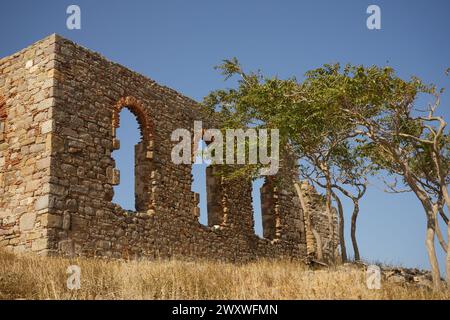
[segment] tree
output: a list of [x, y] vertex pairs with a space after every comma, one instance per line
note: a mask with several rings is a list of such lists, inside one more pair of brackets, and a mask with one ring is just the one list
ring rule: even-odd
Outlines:
[[[333, 178], [331, 186], [332, 190], [332, 195], [337, 205], [337, 209], [339, 216], [339, 233], [341, 248], [341, 259], [344, 263], [347, 259], [344, 235], [344, 209], [338, 193], [342, 194], [350, 199], [353, 204], [353, 209], [351, 217], [351, 237], [355, 261], [361, 260], [356, 237], [356, 232], [357, 218], [360, 210], [359, 203], [361, 199], [365, 194], [367, 189], [368, 183], [367, 177], [375, 173], [375, 169], [361, 151], [357, 140], [351, 140], [346, 143], [333, 155], [333, 159], [331, 163], [333, 170]], [[312, 182], [323, 188], [327, 186], [323, 183], [324, 177], [319, 173], [314, 171], [310, 172], [303, 170], [304, 176]]]
[[354, 181], [352, 184], [356, 189], [356, 195], [350, 192], [340, 185], [334, 184], [333, 187], [337, 189], [341, 192], [347, 197], [351, 199], [353, 203], [353, 211], [351, 217], [351, 236], [352, 244], [354, 252], [354, 257], [355, 261], [361, 261], [360, 253], [357, 241], [356, 234], [357, 219], [360, 211], [359, 202], [366, 192], [367, 188], [367, 181], [360, 183]]
[[[441, 212], [442, 204], [446, 202], [448, 210], [449, 156], [449, 138], [445, 128], [446, 124], [443, 118], [434, 115], [439, 102], [439, 94], [434, 86], [426, 86], [417, 78], [406, 81], [396, 76], [392, 68], [346, 66], [343, 70], [337, 67], [332, 73], [326, 68], [319, 68], [310, 74], [317, 83], [332, 83], [332, 86], [320, 87], [335, 101], [342, 106], [342, 110], [356, 128], [356, 132], [361, 138], [361, 146], [365, 153], [378, 168], [385, 170], [388, 174], [400, 176], [405, 184], [416, 196], [422, 205], [427, 219], [426, 236], [426, 245], [433, 275], [433, 281], [436, 288], [440, 288], [440, 273], [434, 245], [437, 212]], [[437, 100], [429, 106], [427, 116], [421, 116], [416, 107], [417, 97], [422, 94], [435, 96]], [[450, 264], [447, 253], [447, 270]]]
[[359, 261], [361, 258], [356, 236], [357, 220], [360, 210], [359, 202], [365, 194], [368, 186], [368, 176], [374, 174], [376, 170], [361, 151], [359, 140], [355, 139], [353, 148], [347, 148], [345, 153], [339, 155], [337, 160], [340, 173], [332, 187], [340, 192], [351, 200], [353, 204], [353, 209], [351, 217], [351, 237], [355, 261]]
[[[450, 211], [448, 190], [449, 178], [449, 150], [450, 138], [443, 118], [435, 115], [441, 92], [437, 92], [435, 87], [425, 85], [417, 78], [404, 80], [397, 76], [392, 68], [369, 67], [346, 65], [343, 69], [339, 64], [329, 65], [307, 72], [304, 82], [298, 83], [295, 78], [284, 80], [262, 77], [260, 73], [245, 74], [237, 60], [227, 60], [219, 67], [227, 78], [238, 74], [240, 78], [237, 89], [220, 90], [210, 94], [205, 101], [212, 110], [217, 111], [227, 121], [244, 127], [261, 126], [279, 129], [282, 145], [291, 147], [297, 157], [307, 162], [324, 181], [327, 209], [330, 218], [332, 198], [336, 199], [334, 189], [339, 190], [336, 178], [346, 173], [338, 158], [350, 150], [357, 150], [362, 158], [370, 159], [371, 170], [379, 170], [401, 178], [403, 184], [416, 195], [422, 206], [427, 220], [426, 231], [426, 246], [432, 270], [434, 284], [436, 288], [441, 286], [439, 266], [437, 262], [434, 240], [437, 235], [442, 247], [447, 246], [446, 269], [450, 271], [450, 250], [437, 229], [438, 214], [448, 223], [444, 206]], [[353, 217], [353, 238], [356, 245], [355, 229], [360, 197], [364, 194], [366, 186], [358, 182], [358, 178], [366, 179], [363, 173], [347, 180], [358, 191], [354, 194], [346, 193], [356, 200]], [[416, 100], [421, 95], [433, 96], [437, 98], [428, 108], [426, 117], [417, 109]], [[450, 227], [446, 229], [450, 236]], [[450, 272], [447, 273], [450, 284]], [[293, 185], [298, 185], [298, 179]]]

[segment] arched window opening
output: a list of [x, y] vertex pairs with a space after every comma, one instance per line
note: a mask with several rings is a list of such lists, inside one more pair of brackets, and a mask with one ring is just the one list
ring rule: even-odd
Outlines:
[[123, 209], [133, 211], [139, 211], [143, 205], [140, 201], [141, 197], [139, 195], [144, 193], [143, 174], [143, 170], [142, 153], [146, 153], [146, 149], [142, 140], [142, 135], [139, 124], [135, 115], [127, 108], [123, 108], [120, 112], [119, 116], [120, 120], [120, 124], [116, 129], [116, 134], [115, 139], [120, 141], [120, 147], [114, 151], [112, 155], [120, 174], [120, 181], [114, 187], [114, 192], [113, 203], [120, 205]]
[[252, 186], [252, 201], [253, 209], [254, 227], [254, 231], [257, 236], [262, 237], [263, 237], [263, 225], [262, 206], [264, 205], [262, 202], [261, 191], [262, 185], [263, 187], [264, 179], [260, 178], [253, 181]]
[[[155, 199], [152, 193], [152, 186], [154, 182], [155, 176], [153, 160], [154, 158], [154, 127], [153, 123], [146, 113], [144, 105], [132, 96], [128, 96], [120, 99], [114, 107], [112, 117], [112, 126], [113, 150], [119, 151], [119, 155], [113, 151], [113, 158], [117, 157], [119, 168], [124, 168], [125, 172], [122, 176], [125, 182], [120, 184], [120, 171], [113, 167], [108, 168], [107, 175], [112, 186], [123, 185], [117, 188], [110, 199], [117, 204], [124, 204], [124, 207], [131, 210], [150, 213], [154, 212], [155, 206]], [[120, 140], [121, 136], [125, 145], [121, 147]], [[135, 190], [133, 198], [131, 190]], [[131, 171], [134, 167], [134, 173]], [[134, 177], [134, 184], [132, 181]]]
[[200, 213], [199, 217], [199, 221], [202, 225], [209, 226], [209, 216], [208, 195], [207, 178], [207, 174], [210, 162], [202, 157], [202, 153], [206, 146], [205, 142], [202, 139], [198, 144], [197, 154], [196, 155], [194, 164], [192, 166], [192, 172], [191, 172], [193, 180], [192, 183], [192, 191], [199, 195], [199, 203], [198, 205]]

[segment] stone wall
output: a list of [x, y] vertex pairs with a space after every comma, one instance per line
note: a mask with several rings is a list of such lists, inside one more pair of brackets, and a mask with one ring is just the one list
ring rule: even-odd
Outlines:
[[329, 219], [326, 209], [325, 200], [323, 195], [318, 194], [316, 190], [309, 184], [305, 181], [302, 182], [301, 188], [306, 200], [306, 204], [310, 216], [311, 226], [315, 233], [313, 243], [317, 253], [317, 246], [320, 244], [325, 260], [329, 260], [334, 256], [338, 256], [337, 249], [339, 245], [338, 234], [338, 224], [337, 211], [333, 208], [332, 216], [334, 231], [334, 239], [331, 238]]
[[[0, 245], [16, 250], [32, 250], [44, 254], [55, 254], [110, 257], [127, 259], [168, 257], [209, 258], [231, 261], [248, 261], [263, 257], [280, 257], [303, 258], [306, 251], [303, 215], [291, 184], [266, 184], [263, 189], [262, 204], [265, 224], [264, 239], [255, 236], [251, 192], [251, 181], [244, 179], [226, 180], [213, 175], [214, 167], [207, 170], [209, 226], [199, 224], [198, 194], [191, 191], [192, 180], [191, 165], [176, 165], [171, 160], [171, 151], [174, 144], [170, 139], [172, 131], [179, 128], [193, 129], [194, 120], [202, 120], [206, 128], [213, 126], [213, 119], [204, 115], [201, 107], [194, 101], [137, 73], [133, 72], [63, 38], [53, 35], [10, 57], [0, 60], [0, 95], [5, 98], [4, 106], [0, 108], [0, 122], [5, 109], [7, 116], [0, 142]], [[122, 108], [127, 108], [137, 117], [143, 139], [135, 148], [136, 190], [136, 212], [130, 212], [113, 203], [114, 186], [120, 183], [120, 176], [111, 153], [120, 147], [121, 142], [116, 138], [116, 129], [120, 124], [119, 113]], [[274, 180], [290, 182], [295, 172], [286, 160]], [[316, 225], [324, 218], [318, 215]]]
[[55, 37], [49, 37], [13, 55], [0, 60], [0, 210], [0, 246], [14, 247], [16, 251], [30, 251], [41, 252], [46, 250], [47, 246], [49, 220], [48, 215], [48, 197], [50, 186], [50, 167], [51, 137], [54, 100], [55, 51], [56, 43]]

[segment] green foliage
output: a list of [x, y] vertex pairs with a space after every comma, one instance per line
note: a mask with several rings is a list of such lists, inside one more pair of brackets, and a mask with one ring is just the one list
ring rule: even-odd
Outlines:
[[[354, 126], [343, 112], [336, 96], [341, 96], [340, 88], [334, 85], [336, 76], [339, 76], [339, 65], [328, 65], [324, 67], [307, 73], [307, 80], [303, 83], [299, 83], [295, 78], [283, 79], [262, 76], [260, 72], [246, 74], [237, 60], [235, 57], [230, 60], [224, 60], [223, 64], [217, 67], [227, 80], [234, 75], [239, 77], [237, 88], [213, 91], [204, 100], [205, 106], [217, 114], [224, 128], [279, 128], [282, 152], [287, 145], [294, 151], [298, 159], [307, 157], [314, 162], [318, 161], [331, 164], [334, 156], [342, 160], [345, 155], [355, 155], [345, 149], [352, 145], [347, 141], [352, 134]], [[248, 173], [250, 170], [240, 170]]]
[[[430, 193], [436, 193], [440, 188], [433, 156], [440, 158], [443, 171], [448, 182], [449, 158], [448, 154], [449, 144], [448, 132], [438, 130], [444, 124], [434, 114], [435, 110], [439, 103], [439, 94], [444, 90], [437, 91], [435, 86], [423, 84], [418, 78], [414, 77], [407, 81], [397, 77], [391, 68], [381, 68], [373, 66], [368, 68], [347, 66], [342, 70], [336, 65], [332, 67], [328, 66], [309, 72], [305, 83], [312, 83], [308, 85], [318, 94], [322, 91], [323, 96], [341, 106], [361, 137], [357, 143], [362, 155], [369, 158], [374, 169], [383, 169], [392, 174], [405, 175], [405, 165], [419, 184]], [[431, 106], [426, 115], [417, 111], [416, 101], [419, 96], [435, 97], [437, 101]], [[435, 147], [432, 142], [436, 136], [438, 142]]]
[[[407, 164], [420, 179], [425, 179], [428, 183], [435, 184], [437, 176], [432, 161], [431, 146], [419, 139], [430, 139], [429, 125], [437, 130], [434, 122], [429, 123], [422, 118], [423, 114], [415, 114], [415, 106], [417, 98], [422, 95], [439, 96], [435, 86], [424, 84], [420, 79], [413, 77], [409, 80], [404, 80], [397, 76], [392, 68], [373, 66], [368, 67], [348, 65], [342, 67], [338, 64], [328, 65], [306, 72], [304, 82], [298, 82], [295, 78], [281, 79], [274, 77], [265, 77], [259, 72], [246, 74], [237, 59], [234, 58], [217, 67], [227, 79], [234, 76], [239, 76], [237, 88], [214, 91], [205, 98], [204, 103], [210, 110], [216, 112], [226, 128], [279, 128], [281, 143], [280, 150], [289, 145], [298, 159], [303, 159], [307, 161], [305, 172], [316, 172], [316, 177], [323, 177], [324, 169], [341, 181], [353, 181], [378, 170], [385, 170], [390, 173], [402, 175], [402, 160], [406, 160]], [[447, 173], [449, 168], [449, 134], [444, 131], [439, 139], [439, 148], [444, 172]], [[247, 174], [257, 171], [246, 168], [241, 170]], [[402, 150], [398, 154], [392, 150]]]

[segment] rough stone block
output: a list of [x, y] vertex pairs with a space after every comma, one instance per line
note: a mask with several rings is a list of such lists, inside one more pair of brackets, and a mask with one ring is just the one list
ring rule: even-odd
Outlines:
[[48, 207], [49, 205], [49, 195], [45, 195], [40, 197], [36, 200], [34, 209], [37, 211], [42, 210]]
[[57, 215], [50, 214], [46, 214], [41, 217], [41, 222], [43, 226], [46, 226], [50, 228], [61, 228], [62, 226], [62, 220], [61, 216]]
[[32, 240], [32, 245], [31, 250], [34, 251], [40, 251], [44, 250], [48, 248], [48, 242], [46, 238], [40, 238], [42, 239], [37, 239], [33, 241]]
[[26, 213], [21, 216], [19, 226], [21, 231], [26, 231], [31, 230], [34, 228], [36, 219], [36, 213], [32, 212], [30, 213]]
[[41, 124], [41, 132], [42, 134], [46, 134], [52, 132], [53, 130], [53, 120], [47, 120]]

